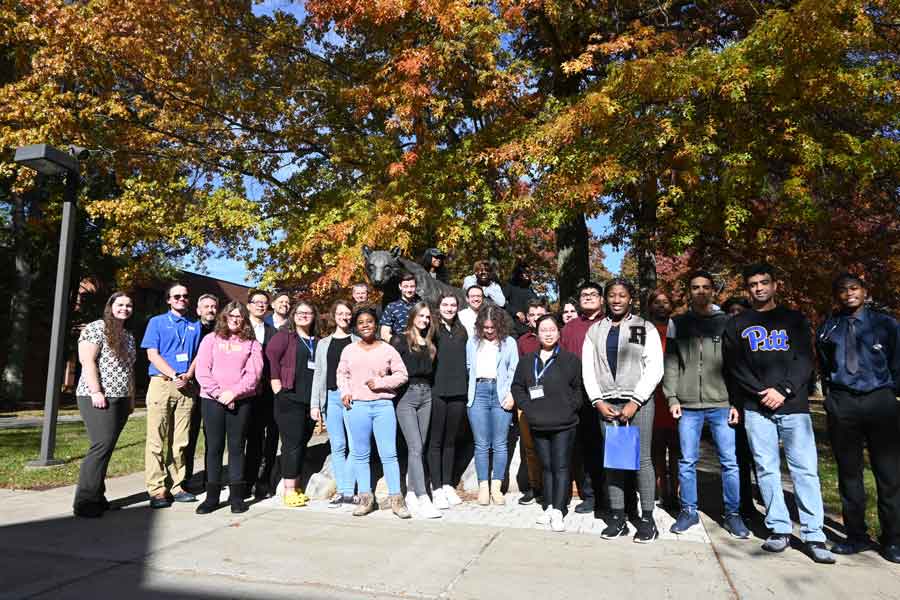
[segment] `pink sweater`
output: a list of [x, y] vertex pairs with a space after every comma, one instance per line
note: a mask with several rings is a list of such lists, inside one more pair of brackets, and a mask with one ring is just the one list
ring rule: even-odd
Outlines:
[[[369, 351], [361, 349], [360, 342], [349, 344], [342, 352], [336, 374], [338, 387], [342, 397], [349, 394], [354, 401], [367, 401], [394, 398], [397, 389], [408, 381], [408, 373], [401, 357], [394, 347], [382, 341]], [[369, 379], [375, 381], [375, 390], [370, 390], [366, 383]]]
[[225, 340], [211, 333], [203, 337], [197, 354], [195, 375], [201, 389], [200, 395], [205, 398], [216, 399], [226, 390], [233, 392], [236, 399], [255, 396], [263, 369], [262, 346], [255, 340], [241, 340], [235, 336]]

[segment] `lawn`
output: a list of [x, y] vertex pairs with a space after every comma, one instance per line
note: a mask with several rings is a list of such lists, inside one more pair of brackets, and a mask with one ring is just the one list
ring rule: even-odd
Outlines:
[[[83, 423], [58, 423], [55, 458], [65, 461], [63, 465], [39, 469], [25, 469], [26, 463], [38, 457], [40, 449], [41, 427], [0, 430], [0, 488], [42, 489], [73, 484], [77, 481], [79, 465], [90, 445]], [[140, 416], [129, 420], [120, 436], [109, 466], [108, 475], [112, 477], [142, 471], [144, 467], [144, 455], [146, 420]]]

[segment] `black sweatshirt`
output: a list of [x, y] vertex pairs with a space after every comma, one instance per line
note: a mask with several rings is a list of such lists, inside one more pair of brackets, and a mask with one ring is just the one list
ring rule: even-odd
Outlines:
[[[724, 347], [726, 368], [732, 379], [732, 391], [736, 395], [735, 404], [765, 414], [786, 414], [809, 413], [808, 392], [813, 372], [813, 355], [810, 325], [802, 313], [780, 306], [768, 311], [747, 310], [729, 320], [725, 330]], [[759, 403], [759, 391], [773, 387], [786, 397], [784, 404], [774, 412]]]
[[426, 384], [431, 385], [433, 378], [433, 366], [434, 362], [426, 346], [422, 346], [413, 352], [408, 345], [405, 334], [398, 336], [394, 336], [391, 342], [400, 355], [408, 372], [408, 380], [407, 385], [420, 384]]
[[466, 396], [468, 392], [468, 372], [466, 362], [466, 345], [468, 336], [464, 327], [456, 321], [454, 327], [450, 330], [441, 322], [437, 327], [435, 342], [437, 348], [433, 394], [442, 397]]
[[577, 425], [579, 421], [578, 412], [582, 405], [581, 376], [581, 360], [570, 352], [560, 349], [555, 359], [543, 374], [541, 381], [543, 386], [544, 398], [532, 399], [528, 389], [536, 384], [534, 369], [536, 356], [539, 373], [543, 368], [543, 363], [540, 359], [540, 350], [528, 353], [520, 358], [512, 383], [511, 391], [517, 405], [525, 413], [530, 429], [538, 431], [551, 431], [565, 429]]

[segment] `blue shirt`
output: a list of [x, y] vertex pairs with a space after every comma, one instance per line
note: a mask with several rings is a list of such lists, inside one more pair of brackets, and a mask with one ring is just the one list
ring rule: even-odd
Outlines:
[[840, 314], [827, 319], [819, 329], [817, 336], [818, 353], [822, 366], [822, 374], [828, 384], [861, 393], [869, 392], [886, 387], [895, 388], [900, 384], [900, 353], [898, 353], [898, 326], [896, 321], [888, 315], [864, 309], [855, 317], [856, 344], [859, 366], [856, 373], [850, 374], [846, 368], [846, 350], [848, 327], [850, 315]]
[[387, 305], [381, 318], [380, 325], [387, 326], [391, 328], [392, 335], [400, 335], [406, 328], [410, 310], [419, 299], [417, 295], [412, 301], [407, 302], [401, 298]]
[[[201, 326], [198, 322], [178, 315], [171, 311], [164, 314], [153, 317], [148, 323], [141, 345], [143, 349], [156, 349], [164, 360], [179, 374], [187, 372], [198, 350], [202, 334]], [[153, 376], [163, 374], [150, 362], [148, 375]]]

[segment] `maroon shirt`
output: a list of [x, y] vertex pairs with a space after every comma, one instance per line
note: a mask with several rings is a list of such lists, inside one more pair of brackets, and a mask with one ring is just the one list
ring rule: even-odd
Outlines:
[[535, 333], [530, 330], [518, 338], [517, 343], [519, 355], [521, 357], [528, 353], [537, 351], [540, 347], [540, 343]]
[[563, 349], [572, 353], [581, 359], [584, 340], [590, 327], [600, 319], [602, 315], [602, 311], [598, 311], [597, 315], [592, 320], [582, 314], [568, 322], [564, 327], [561, 334], [560, 345]]

